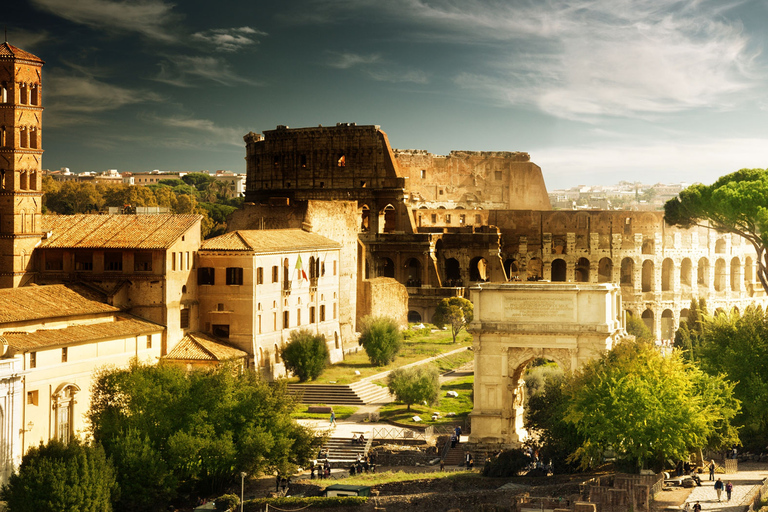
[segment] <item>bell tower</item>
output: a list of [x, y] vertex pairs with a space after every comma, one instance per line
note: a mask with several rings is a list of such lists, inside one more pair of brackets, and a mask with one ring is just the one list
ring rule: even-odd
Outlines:
[[38, 57], [4, 42], [0, 47], [0, 288], [17, 287], [28, 283], [34, 276], [33, 269], [32, 252], [41, 239], [42, 193], [42, 104], [41, 69], [44, 62]]

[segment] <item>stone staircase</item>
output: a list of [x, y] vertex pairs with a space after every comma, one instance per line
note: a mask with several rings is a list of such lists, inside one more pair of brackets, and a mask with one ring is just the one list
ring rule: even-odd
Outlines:
[[351, 438], [338, 438], [330, 437], [326, 443], [320, 451], [321, 458], [327, 457], [333, 467], [340, 467], [347, 468], [352, 464], [357, 461], [358, 453], [362, 458], [365, 454], [365, 445], [352, 442]]
[[462, 444], [458, 444], [455, 448], [449, 448], [447, 453], [444, 459], [444, 464], [447, 466], [463, 466], [464, 462], [465, 450], [466, 446]]
[[394, 400], [387, 388], [375, 385], [365, 381], [362, 381], [347, 385], [319, 384], [288, 384], [288, 393], [299, 398], [300, 402], [306, 404], [324, 404], [362, 406], [362, 405], [388, 403]]

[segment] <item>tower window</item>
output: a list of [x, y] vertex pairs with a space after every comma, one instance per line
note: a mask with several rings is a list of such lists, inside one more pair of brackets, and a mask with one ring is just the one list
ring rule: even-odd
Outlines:
[[226, 285], [243, 285], [243, 268], [237, 267], [228, 267], [226, 270]]
[[93, 253], [89, 252], [79, 252], [75, 254], [75, 271], [93, 271]]
[[123, 267], [123, 256], [122, 252], [104, 252], [104, 270], [111, 272], [117, 272], [122, 271]]
[[426, 170], [421, 170], [420, 173], [420, 177], [421, 179], [425, 179], [426, 177]]
[[134, 270], [147, 272], [152, 271], [152, 253], [148, 252], [138, 252], [134, 254]]
[[198, 269], [198, 285], [215, 285], [215, 269], [211, 267], [202, 267]]

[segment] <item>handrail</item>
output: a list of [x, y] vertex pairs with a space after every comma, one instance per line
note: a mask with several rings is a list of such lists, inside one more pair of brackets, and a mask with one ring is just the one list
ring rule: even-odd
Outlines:
[[373, 435], [371, 435], [367, 441], [365, 446], [363, 455], [366, 456], [367, 456], [372, 445], [373, 437]]
[[445, 443], [442, 452], [441, 456], [441, 460], [444, 461], [447, 456], [450, 449], [450, 444], [451, 440], [452, 439], [448, 438]]

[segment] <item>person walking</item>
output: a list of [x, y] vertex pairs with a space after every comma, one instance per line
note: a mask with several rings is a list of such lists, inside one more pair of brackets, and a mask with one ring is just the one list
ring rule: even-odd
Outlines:
[[715, 464], [714, 460], [711, 460], [709, 467], [709, 479], [710, 481], [714, 481], [715, 480], [714, 476], [715, 472]]
[[333, 427], [337, 426], [336, 425], [336, 420], [335, 413], [332, 409], [330, 417], [330, 425]]
[[714, 488], [716, 492], [718, 501], [719, 503], [721, 500], [721, 495], [724, 488], [724, 484], [720, 478], [718, 478], [714, 485]]
[[701, 504], [697, 501], [694, 505], [692, 510], [694, 511], [692, 512], [701, 512], [702, 510]]
[[725, 488], [727, 499], [727, 501], [730, 501], [732, 493], [733, 487], [733, 483], [732, 485], [731, 481], [728, 481], [726, 485], [725, 484]]

